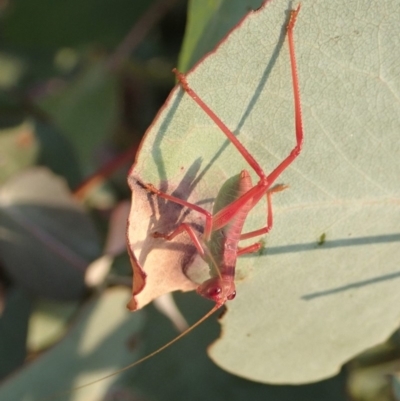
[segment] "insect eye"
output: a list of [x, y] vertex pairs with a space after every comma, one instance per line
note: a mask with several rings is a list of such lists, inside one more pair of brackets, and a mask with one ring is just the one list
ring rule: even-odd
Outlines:
[[234, 299], [236, 295], [236, 291], [234, 291], [226, 298], [229, 300], [233, 300]]
[[222, 290], [220, 286], [213, 286], [208, 289], [208, 294], [210, 297], [214, 297], [220, 294]]

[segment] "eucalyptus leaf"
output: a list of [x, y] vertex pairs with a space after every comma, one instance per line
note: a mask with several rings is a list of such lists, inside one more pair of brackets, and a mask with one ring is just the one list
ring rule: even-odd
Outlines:
[[47, 299], [40, 299], [35, 302], [35, 306], [31, 314], [29, 322], [29, 330], [27, 340], [27, 346], [30, 352], [39, 352], [59, 340], [64, 334], [71, 318], [80, 305], [77, 301], [65, 302], [55, 301]]
[[26, 292], [20, 288], [16, 287], [8, 289], [4, 300], [5, 306], [0, 316], [0, 360], [2, 361], [0, 365], [0, 378], [2, 379], [8, 374], [22, 365], [26, 357], [26, 341], [28, 330], [28, 324], [31, 311], [31, 306], [32, 300]]
[[14, 174], [34, 164], [36, 161], [39, 151], [39, 144], [37, 138], [33, 121], [28, 119], [14, 126], [0, 128], [0, 183], [3, 183]]
[[50, 49], [62, 46], [81, 46], [91, 43], [99, 43], [106, 46], [114, 46], [120, 42], [129, 29], [151, 4], [155, 0], [137, 0], [133, 2], [128, 0], [105, 0], [100, 3], [95, 0], [88, 0], [83, 3], [78, 0], [73, 0], [63, 3], [55, 3], [50, 0], [39, 0], [33, 3], [28, 0], [21, 0], [14, 4], [4, 24], [4, 34], [12, 44], [22, 47], [31, 47], [39, 49]]
[[202, 0], [190, 0], [188, 10], [188, 21], [180, 54], [179, 67], [180, 71], [186, 71], [192, 67], [199, 59], [212, 50], [218, 43], [250, 10], [259, 8], [263, 2], [262, 0], [217, 0], [205, 2]]
[[109, 70], [103, 61], [90, 66], [86, 69], [64, 88], [40, 100], [40, 106], [52, 118], [56, 125], [74, 146], [78, 157], [78, 164], [87, 170], [93, 164], [93, 153], [102, 138], [109, 134], [117, 121], [118, 103], [118, 84], [116, 75]]
[[72, 388], [84, 384], [112, 373], [119, 368], [135, 360], [136, 349], [130, 347], [133, 337], [140, 329], [142, 325], [142, 317], [140, 313], [130, 316], [125, 307], [128, 292], [122, 288], [115, 288], [106, 291], [100, 298], [92, 299], [86, 306], [75, 325], [64, 340], [45, 354], [5, 382], [0, 387], [0, 400], [38, 401], [45, 398], [49, 399], [83, 401], [92, 401], [101, 399], [109, 390], [116, 377], [112, 377], [76, 392], [71, 392]]
[[[223, 335], [212, 347], [210, 353], [216, 363], [230, 372], [252, 380], [268, 383], [306, 383], [333, 376], [347, 360], [364, 350], [385, 340], [398, 326], [400, 317], [399, 303], [400, 213], [399, 105], [400, 85], [400, 26], [397, 20], [397, 1], [377, 3], [370, 0], [329, 2], [304, 0], [295, 31], [295, 38], [303, 111], [305, 143], [302, 154], [279, 179], [290, 188], [274, 197], [274, 229], [265, 239], [266, 246], [262, 253], [239, 258], [237, 266], [237, 298], [226, 305], [228, 310], [222, 319]], [[268, 173], [291, 151], [295, 143], [293, 97], [288, 50], [285, 34], [288, 11], [287, 2], [269, 1], [261, 11], [252, 14], [210, 55], [187, 76], [189, 84], [197, 93], [232, 130]], [[210, 119], [181, 89], [176, 88], [148, 132], [131, 173], [131, 182], [151, 183], [169, 194], [185, 182], [185, 199], [209, 209], [220, 187], [229, 177], [249, 167]], [[247, 219], [244, 232], [259, 228], [266, 219], [265, 203], [260, 202]], [[131, 244], [133, 252], [141, 253], [143, 244], [139, 241]], [[167, 272], [175, 266], [163, 265], [160, 257], [160, 268]], [[149, 239], [153, 230], [150, 223], [148, 233]]]
[[[257, 400], [288, 401], [318, 401], [344, 401], [349, 399], [345, 393], [345, 376], [344, 372], [330, 379], [312, 384], [295, 386], [267, 385], [242, 379], [218, 368], [208, 357], [204, 350], [210, 342], [217, 337], [219, 330], [215, 315], [179, 342], [136, 368], [131, 384], [150, 400], [159, 401], [200, 401], [207, 400], [230, 401]], [[142, 334], [146, 341], [146, 353], [150, 352], [176, 335], [176, 331], [170, 322], [153, 308], [149, 306], [146, 310], [148, 322], [145, 326]], [[192, 293], [190, 294], [178, 294], [174, 296], [180, 308], [189, 322], [194, 322], [208, 310], [209, 306], [207, 301]]]
[[88, 265], [100, 252], [99, 240], [93, 224], [91, 220], [82, 207], [72, 196], [65, 182], [45, 168], [34, 168], [14, 176], [0, 188], [0, 250], [2, 263], [8, 275], [23, 288], [36, 295], [56, 299], [75, 299], [81, 296], [85, 289], [84, 280], [84, 274]]

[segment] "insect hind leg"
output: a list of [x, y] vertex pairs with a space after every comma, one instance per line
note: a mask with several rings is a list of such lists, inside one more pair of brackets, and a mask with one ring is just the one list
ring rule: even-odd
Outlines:
[[240, 238], [241, 240], [253, 238], [262, 235], [267, 234], [272, 229], [273, 225], [273, 219], [272, 198], [272, 194], [277, 192], [281, 192], [289, 187], [286, 185], [280, 184], [268, 190], [266, 194], [267, 206], [267, 225], [263, 228], [246, 233], [241, 235]]
[[186, 232], [189, 236], [200, 255], [204, 258], [205, 256], [205, 251], [198, 237], [191, 226], [190, 225], [186, 223], [181, 223], [175, 230], [169, 234], [164, 234], [157, 232], [155, 232], [151, 235], [155, 238], [163, 238], [168, 241], [172, 240], [174, 238], [178, 235], [183, 232]]
[[280, 175], [287, 168], [291, 165], [301, 152], [303, 144], [303, 129], [301, 105], [299, 84], [295, 51], [293, 32], [297, 17], [300, 10], [300, 3], [296, 9], [291, 11], [290, 18], [287, 27], [287, 34], [289, 45], [289, 51], [291, 66], [292, 84], [293, 90], [295, 117], [295, 123], [296, 145], [289, 154], [267, 177], [267, 182], [271, 185]]
[[239, 247], [237, 252], [237, 256], [241, 256], [245, 254], [253, 253], [259, 251], [262, 247], [263, 246], [262, 242], [258, 242], [249, 246], [243, 247]]
[[203, 215], [205, 219], [205, 224], [204, 237], [205, 241], [208, 241], [211, 235], [212, 229], [212, 214], [203, 208], [199, 206], [163, 192], [159, 190], [151, 184], [145, 184], [144, 186], [146, 190], [160, 197], [172, 202], [180, 205], [187, 208], [195, 211]]

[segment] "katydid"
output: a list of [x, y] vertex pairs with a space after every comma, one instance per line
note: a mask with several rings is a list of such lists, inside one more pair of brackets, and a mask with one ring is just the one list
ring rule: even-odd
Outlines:
[[[152, 237], [170, 240], [183, 232], [187, 233], [200, 255], [208, 264], [210, 268], [211, 278], [202, 283], [197, 289], [198, 294], [215, 302], [214, 311], [223, 305], [228, 300], [232, 300], [236, 294], [234, 279], [235, 275], [235, 268], [237, 257], [244, 254], [258, 251], [262, 244], [258, 242], [244, 248], [238, 246], [239, 241], [256, 237], [268, 233], [271, 229], [273, 224], [271, 194], [287, 188], [283, 184], [270, 188], [284, 170], [297, 158], [301, 151], [303, 142], [303, 134], [299, 87], [297, 73], [293, 36], [293, 30], [300, 8], [300, 4], [296, 10], [292, 10], [287, 27], [293, 86], [295, 115], [296, 145], [285, 159], [267, 176], [256, 160], [222, 121], [203, 101], [189, 85], [184, 75], [175, 69], [173, 71], [186, 94], [190, 96], [220, 129], [239, 152], [259, 177], [258, 183], [253, 185], [248, 171], [244, 170], [229, 179], [224, 183], [215, 200], [212, 213], [194, 204], [160, 191], [151, 184], [145, 185], [146, 189], [160, 197], [202, 214], [205, 219], [204, 235], [200, 239], [191, 225], [183, 222], [169, 234], [154, 232]], [[265, 227], [246, 233], [241, 233], [247, 216], [251, 210], [265, 195], [267, 203], [267, 223]]]
[[[181, 87], [199, 106], [221, 130], [259, 177], [258, 181], [254, 186], [247, 170], [243, 170], [238, 174], [230, 178], [224, 183], [215, 200], [212, 213], [197, 205], [160, 191], [153, 184], [144, 184], [145, 188], [148, 192], [201, 214], [205, 220], [204, 232], [200, 237], [190, 224], [184, 222], [179, 225], [170, 233], [153, 232], [151, 236], [168, 241], [186, 231], [201, 257], [209, 264], [211, 277], [197, 288], [197, 292], [202, 296], [215, 302], [214, 307], [204, 316], [194, 324], [162, 347], [133, 363], [111, 374], [76, 388], [73, 391], [89, 386], [133, 367], [156, 355], [180, 339], [199, 325], [229, 300], [233, 299], [236, 294], [234, 278], [236, 261], [238, 256], [258, 251], [262, 245], [260, 241], [242, 248], [238, 245], [240, 240], [251, 239], [268, 233], [273, 226], [272, 203], [272, 194], [283, 190], [288, 187], [284, 185], [272, 186], [285, 169], [299, 156], [303, 143], [303, 133], [299, 86], [298, 80], [294, 46], [293, 31], [300, 8], [299, 4], [296, 9], [291, 11], [287, 27], [294, 99], [296, 144], [289, 154], [270, 174], [266, 175], [262, 168], [249, 152], [221, 120], [202, 100], [196, 92], [192, 89], [187, 81], [186, 76], [174, 69], [174, 72]], [[265, 227], [246, 233], [241, 233], [247, 216], [252, 209], [265, 195], [267, 206], [267, 221]]]
[[[293, 31], [300, 8], [300, 3], [297, 8], [291, 11], [287, 27], [294, 99], [296, 144], [289, 154], [270, 174], [266, 175], [260, 165], [215, 113], [207, 106], [190, 86], [183, 74], [174, 69], [173, 71], [186, 94], [190, 96], [221, 130], [253, 169], [259, 177], [258, 183], [253, 186], [249, 173], [245, 170], [227, 180], [223, 185], [215, 200], [213, 214], [195, 204], [160, 191], [153, 184], [144, 184], [145, 189], [155, 195], [204, 215], [205, 221], [204, 232], [200, 239], [192, 227], [187, 223], [181, 223], [170, 233], [153, 232], [152, 237], [170, 240], [184, 232], [188, 234], [198, 252], [209, 265], [211, 274], [211, 278], [202, 283], [197, 289], [198, 294], [215, 302], [214, 307], [202, 318], [172, 340], [155, 351], [119, 371], [120, 372], [141, 363], [157, 354], [180, 339], [200, 324], [229, 300], [233, 299], [236, 294], [234, 279], [237, 256], [258, 251], [262, 245], [261, 241], [240, 249], [238, 245], [239, 241], [256, 237], [268, 233], [273, 226], [272, 203], [271, 199], [273, 193], [284, 190], [288, 186], [282, 185], [272, 186], [281, 173], [299, 156], [303, 143], [303, 133], [299, 86], [298, 80], [294, 46]], [[267, 204], [267, 222], [265, 227], [246, 233], [242, 233], [242, 229], [248, 214], [251, 210], [265, 195]]]

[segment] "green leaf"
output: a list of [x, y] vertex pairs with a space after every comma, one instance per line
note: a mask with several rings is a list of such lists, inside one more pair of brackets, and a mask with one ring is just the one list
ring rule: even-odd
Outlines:
[[0, 388], [0, 400], [39, 400], [44, 398], [66, 400], [98, 400], [105, 396], [107, 390], [116, 379], [112, 377], [74, 393], [69, 392], [73, 388], [111, 373], [133, 361], [136, 355], [136, 349], [131, 347], [133, 337], [140, 329], [142, 325], [142, 317], [140, 313], [133, 316], [126, 310], [125, 305], [129, 292], [122, 288], [113, 288], [104, 293], [102, 297], [91, 300], [86, 307], [73, 328], [64, 340], [41, 357], [4, 383]]
[[[25, 71], [26, 67], [25, 63], [19, 58], [14, 55], [9, 54], [5, 52], [0, 52], [0, 88], [3, 90], [9, 90], [13, 88], [19, 81], [23, 75]], [[2, 117], [4, 118], [4, 113]]]
[[39, 0], [33, 3], [28, 0], [21, 0], [11, 6], [4, 24], [4, 35], [11, 44], [18, 46], [42, 49], [64, 46], [81, 46], [90, 43], [100, 43], [107, 46], [114, 46], [119, 43], [135, 22], [153, 2], [148, 0], [107, 0], [100, 2], [93, 0], [88, 0], [83, 3], [78, 0], [73, 0], [61, 3], [50, 0]]
[[[210, 342], [215, 339], [219, 330], [215, 315], [180, 341], [147, 362], [137, 367], [132, 380], [132, 385], [149, 399], [157, 401], [201, 401], [206, 400], [239, 401], [246, 400], [303, 401], [317, 400], [332, 401], [344, 401], [348, 399], [345, 393], [345, 375], [341, 374], [328, 380], [307, 385], [295, 386], [282, 386], [266, 385], [245, 380], [230, 374], [214, 365], [204, 351]], [[146, 340], [146, 353], [150, 352], [177, 335], [171, 324], [152, 307], [147, 307], [146, 311], [148, 315], [148, 322], [145, 326], [142, 335]], [[209, 303], [192, 292], [192, 294], [176, 294], [178, 305], [190, 322], [194, 322], [210, 308]], [[155, 387], [154, 383], [161, 383]]]
[[396, 374], [391, 377], [392, 387], [393, 394], [396, 401], [400, 400], [400, 375], [398, 371]]
[[189, 3], [188, 16], [188, 20], [181, 52], [180, 51], [179, 67], [180, 71], [187, 71], [208, 52], [212, 51], [215, 46], [250, 10], [259, 8], [263, 1], [261, 0], [210, 0], [206, 1], [202, 0], [191, 0]]
[[63, 301], [63, 302], [46, 299], [39, 299], [36, 302], [29, 321], [29, 331], [27, 341], [27, 346], [30, 352], [39, 352], [58, 341], [65, 334], [66, 326], [79, 307], [79, 303], [75, 301], [67, 302]]
[[[0, 365], [0, 378], [5, 378], [3, 377], [22, 365], [26, 357], [26, 340], [28, 328], [29, 316], [30, 316], [32, 300], [25, 291], [20, 288], [15, 287], [8, 290], [4, 300], [4, 309], [0, 315], [0, 358], [2, 362]], [[0, 302], [3, 303], [3, 298]]]
[[[398, 326], [400, 235], [399, 211], [400, 199], [399, 119], [400, 29], [396, 16], [397, 2], [348, 1], [322, 2], [304, 0], [295, 31], [295, 38], [303, 111], [305, 142], [301, 155], [278, 180], [291, 188], [274, 196], [274, 228], [267, 238], [264, 252], [239, 258], [237, 266], [237, 298], [227, 304], [228, 311], [222, 319], [223, 335], [211, 348], [211, 357], [220, 367], [245, 378], [266, 383], [305, 383], [333, 376], [347, 360], [388, 337]], [[292, 149], [295, 143], [293, 97], [287, 41], [285, 35], [288, 8], [285, 2], [271, 1], [259, 12], [251, 14], [227, 40], [188, 75], [188, 82], [197, 93], [236, 134], [266, 172], [272, 171]], [[152, 184], [168, 193], [179, 190], [180, 196], [211, 210], [213, 200], [225, 179], [249, 167], [210, 119], [181, 89], [175, 89], [148, 132], [131, 174], [130, 183], [134, 189], [136, 180]], [[179, 239], [171, 244], [151, 243], [150, 235], [157, 226], [157, 215], [148, 215], [149, 220], [135, 223], [142, 230], [132, 243], [132, 250], [143, 264], [147, 264], [146, 255], [159, 255], [159, 269], [166, 272], [183, 265], [163, 265], [166, 249], [175, 252], [177, 260], [185, 260], [185, 254], [179, 250]], [[266, 205], [261, 201], [247, 219], [244, 232], [259, 228], [266, 220]], [[133, 197], [133, 209], [138, 210], [150, 202], [136, 192]], [[172, 226], [180, 221], [181, 215], [164, 215]], [[153, 204], [168, 204], [153, 197]], [[131, 221], [130, 236], [137, 230]], [[193, 211], [187, 218], [200, 219]]]
[[81, 296], [85, 288], [84, 281], [84, 274], [88, 265], [100, 252], [100, 246], [96, 232], [91, 221], [82, 208], [73, 198], [64, 181], [53, 175], [47, 170], [43, 168], [35, 168], [16, 175], [0, 188], [0, 225], [1, 229], [0, 248], [2, 262], [7, 273], [16, 283], [36, 295], [57, 299], [74, 299]]
[[103, 63], [98, 63], [87, 69], [64, 89], [41, 100], [40, 106], [50, 115], [57, 126], [67, 137], [75, 147], [80, 165], [87, 169], [91, 166], [93, 159], [93, 152], [104, 137], [111, 132], [117, 119], [118, 103], [117, 78]]
[[0, 129], [0, 183], [4, 182], [14, 174], [34, 164], [37, 158], [39, 150], [39, 145], [35, 133], [35, 128], [33, 122], [29, 120], [26, 120], [15, 126]]
[[76, 188], [82, 181], [82, 176], [80, 166], [72, 144], [61, 132], [52, 125], [37, 121], [35, 125], [36, 127], [36, 133], [41, 145], [40, 155], [38, 160], [39, 164], [44, 165], [52, 170], [55, 174], [63, 176], [67, 181], [70, 188]]

